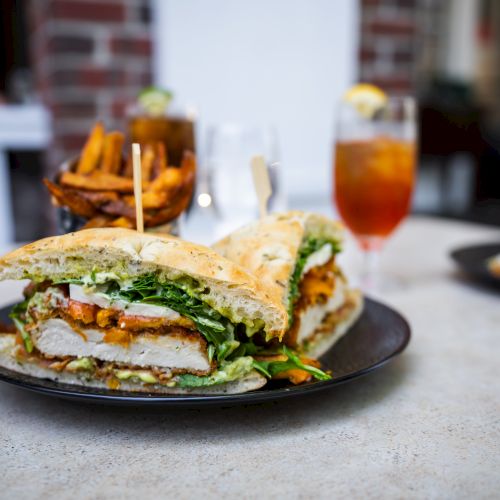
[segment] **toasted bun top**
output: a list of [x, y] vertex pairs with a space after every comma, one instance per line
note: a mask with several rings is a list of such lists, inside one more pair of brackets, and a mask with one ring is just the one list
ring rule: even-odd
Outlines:
[[55, 281], [64, 278], [78, 278], [93, 272], [111, 272], [124, 277], [134, 277], [153, 272], [158, 273], [163, 280], [177, 280], [187, 277], [195, 278], [205, 289], [202, 299], [234, 322], [264, 322], [267, 336], [283, 336], [286, 326], [286, 316], [280, 308], [274, 305], [264, 286], [242, 268], [219, 255], [209, 248], [184, 241], [171, 236], [143, 233], [121, 228], [100, 228], [86, 230], [43, 239], [13, 251], [0, 259], [0, 280], [28, 278], [37, 281], [48, 279]]
[[279, 304], [286, 310], [288, 305], [289, 285], [290, 278], [294, 270], [299, 250], [304, 239], [309, 237], [324, 238], [339, 242], [343, 241], [343, 229], [341, 224], [321, 215], [299, 211], [289, 211], [291, 212], [272, 214], [249, 224], [237, 230], [213, 245], [214, 250], [221, 255], [243, 267], [257, 278], [261, 283], [265, 283], [274, 303]]

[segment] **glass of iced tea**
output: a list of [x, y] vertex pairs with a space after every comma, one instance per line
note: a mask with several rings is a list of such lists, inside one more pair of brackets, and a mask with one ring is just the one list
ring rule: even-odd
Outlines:
[[132, 142], [137, 142], [143, 145], [150, 143], [163, 142], [168, 153], [169, 165], [180, 166], [184, 150], [195, 152], [194, 125], [193, 120], [186, 116], [170, 116], [166, 115], [160, 116], [152, 116], [145, 113], [138, 112], [130, 117], [129, 122], [129, 134]]
[[403, 219], [409, 212], [415, 179], [416, 137], [416, 107], [414, 99], [407, 97], [388, 97], [380, 91], [379, 98], [364, 106], [354, 99], [346, 99], [340, 105], [338, 118], [334, 159], [334, 197], [339, 214], [347, 227], [354, 235], [365, 255], [365, 263], [362, 279], [362, 286], [366, 289], [371, 290], [378, 285], [377, 279], [378, 257], [385, 241]]
[[195, 113], [193, 109], [180, 109], [171, 103], [172, 94], [168, 91], [154, 87], [150, 87], [143, 90], [139, 95], [136, 102], [131, 105], [128, 110], [128, 134], [131, 142], [138, 142], [143, 146], [148, 143], [163, 142], [166, 147], [169, 165], [180, 166], [181, 161], [185, 150], [195, 152]]

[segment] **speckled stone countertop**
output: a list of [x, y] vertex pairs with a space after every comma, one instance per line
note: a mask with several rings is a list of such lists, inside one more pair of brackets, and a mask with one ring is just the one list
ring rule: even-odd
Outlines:
[[[0, 383], [0, 498], [12, 499], [59, 498], [218, 498], [222, 497], [327, 498], [499, 498], [500, 485], [500, 294], [464, 281], [446, 254], [452, 248], [478, 242], [500, 240], [500, 232], [485, 227], [413, 217], [392, 237], [384, 256], [383, 270], [397, 285], [380, 297], [403, 313], [413, 326], [413, 338], [406, 352], [392, 363], [366, 377], [325, 392], [298, 399], [247, 407], [197, 410], [149, 410], [79, 405], [33, 394]], [[0, 306], [12, 301], [19, 288], [9, 282], [0, 286]], [[343, 262], [350, 271], [356, 267], [358, 256], [350, 245]]]

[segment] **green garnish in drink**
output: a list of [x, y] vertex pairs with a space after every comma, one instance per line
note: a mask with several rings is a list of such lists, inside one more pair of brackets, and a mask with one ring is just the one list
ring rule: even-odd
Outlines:
[[173, 97], [172, 93], [170, 91], [156, 87], [151, 86], [146, 88], [141, 91], [138, 97], [138, 101], [141, 107], [150, 115], [157, 116], [164, 115]]

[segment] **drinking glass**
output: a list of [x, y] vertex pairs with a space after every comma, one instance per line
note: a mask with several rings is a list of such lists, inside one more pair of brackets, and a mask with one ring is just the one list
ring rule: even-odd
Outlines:
[[159, 115], [148, 114], [139, 104], [135, 104], [128, 109], [128, 131], [131, 142], [138, 142], [143, 146], [148, 143], [164, 142], [168, 155], [169, 165], [180, 166], [184, 151], [187, 150], [195, 152], [195, 112], [189, 109], [186, 111], [169, 106], [168, 111]]
[[353, 234], [364, 253], [364, 266], [361, 279], [362, 288], [373, 291], [379, 285], [377, 272], [380, 252], [386, 240], [409, 211], [415, 179], [416, 133], [416, 107], [414, 99], [410, 97], [389, 97], [384, 105], [370, 116], [362, 115], [350, 102], [342, 102], [339, 108], [334, 159], [334, 200], [341, 218], [347, 227]]
[[255, 155], [263, 155], [267, 163], [273, 193], [268, 204], [268, 211], [283, 210], [286, 206], [279, 162], [279, 151], [277, 135], [273, 127], [250, 126], [238, 124], [224, 124], [210, 127], [207, 132], [206, 152], [206, 162], [209, 188], [218, 221], [217, 233], [225, 234], [258, 217], [258, 202], [253, 183], [251, 168], [251, 158]]

